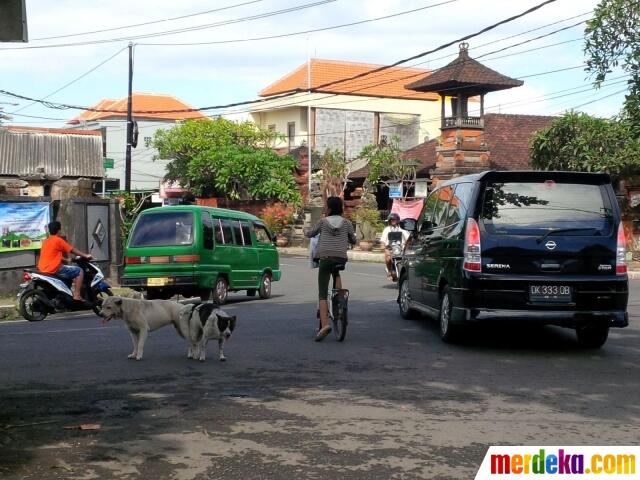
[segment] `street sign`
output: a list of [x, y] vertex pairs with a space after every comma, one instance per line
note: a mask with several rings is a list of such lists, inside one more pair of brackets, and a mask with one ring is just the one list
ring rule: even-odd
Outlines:
[[425, 180], [417, 180], [415, 183], [415, 190], [414, 197], [419, 198], [424, 198], [428, 196], [428, 182]]
[[392, 183], [393, 184], [388, 184], [389, 190], [389, 198], [402, 198], [403, 196], [403, 186], [402, 182], [396, 184]]
[[103, 167], [106, 169], [113, 169], [114, 167], [114, 159], [105, 157], [104, 159], [103, 157]]

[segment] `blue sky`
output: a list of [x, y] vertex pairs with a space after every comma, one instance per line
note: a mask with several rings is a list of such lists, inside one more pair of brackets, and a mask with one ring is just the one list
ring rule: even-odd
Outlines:
[[[484, 0], [457, 0], [443, 5], [410, 14], [357, 26], [278, 39], [200, 46], [136, 46], [134, 91], [174, 94], [193, 106], [215, 105], [255, 98], [257, 91], [306, 61], [308, 52], [314, 57], [386, 64], [435, 47], [527, 9], [542, 0]], [[46, 40], [36, 40], [45, 37], [73, 34], [168, 18], [244, 3], [248, 0], [182, 1], [143, 0], [73, 1], [27, 0], [30, 44], [0, 44], [0, 88], [31, 97], [42, 98], [79, 76], [125, 47], [130, 36], [232, 20], [314, 2], [310, 0], [257, 0], [248, 5], [172, 21], [96, 34]], [[336, 0], [327, 4], [257, 20], [243, 20], [226, 26], [213, 26], [196, 31], [138, 40], [137, 43], [203, 42], [275, 35], [369, 19], [438, 3], [445, 0]], [[609, 116], [618, 112], [623, 102], [623, 93], [600, 99], [625, 88], [615, 79], [598, 91], [591, 89], [585, 72], [579, 67], [571, 70], [526, 79], [523, 87], [491, 94], [487, 98], [488, 110], [509, 113], [553, 114], [596, 100], [580, 109], [596, 115]], [[582, 65], [583, 61], [582, 25], [479, 60], [500, 72], [516, 77]], [[534, 13], [469, 41], [471, 57], [475, 57], [589, 18], [588, 14], [598, 3], [593, 0], [558, 0]], [[67, 88], [48, 98], [52, 101], [90, 106], [103, 98], [121, 98], [127, 95], [127, 54], [123, 51], [109, 62]], [[61, 126], [78, 111], [49, 109], [36, 104], [17, 112], [10, 124], [40, 126]], [[423, 67], [437, 68], [451, 61], [456, 55], [457, 45], [409, 64], [424, 61]], [[82, 46], [30, 49], [24, 47], [110, 38], [125, 38], [116, 42]], [[19, 106], [3, 105], [7, 114], [29, 104], [0, 95], [0, 102], [17, 102]], [[496, 59], [491, 58], [560, 42], [568, 43]], [[504, 38], [560, 20], [561, 23], [509, 39]], [[25, 117], [18, 114], [58, 118], [54, 121]], [[564, 97], [549, 98], [556, 92]], [[483, 47], [478, 46], [488, 42], [497, 42]], [[585, 15], [569, 20], [561, 21], [581, 14]]]

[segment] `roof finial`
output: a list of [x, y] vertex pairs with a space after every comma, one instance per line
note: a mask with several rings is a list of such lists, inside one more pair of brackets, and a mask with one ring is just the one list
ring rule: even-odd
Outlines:
[[467, 52], [468, 50], [469, 44], [466, 42], [461, 42], [459, 45], [460, 52]]

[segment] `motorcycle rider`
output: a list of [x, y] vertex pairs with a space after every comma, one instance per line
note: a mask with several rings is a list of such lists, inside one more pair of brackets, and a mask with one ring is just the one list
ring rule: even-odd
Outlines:
[[393, 268], [392, 259], [391, 246], [389, 240], [389, 232], [402, 232], [402, 243], [401, 247], [404, 248], [405, 243], [409, 236], [409, 232], [401, 228], [399, 224], [400, 218], [397, 213], [390, 213], [387, 219], [388, 223], [388, 226], [384, 228], [380, 240], [384, 248], [384, 254], [386, 267], [388, 278], [396, 282], [397, 280], [395, 272]]
[[66, 279], [73, 280], [73, 299], [77, 301], [83, 301], [82, 294], [82, 289], [84, 273], [80, 267], [63, 264], [63, 257], [70, 253], [84, 258], [90, 261], [93, 257], [89, 254], [85, 253], [78, 250], [63, 239], [60, 234], [61, 224], [59, 221], [53, 221], [48, 224], [49, 237], [43, 241], [37, 267], [40, 272], [61, 277]]

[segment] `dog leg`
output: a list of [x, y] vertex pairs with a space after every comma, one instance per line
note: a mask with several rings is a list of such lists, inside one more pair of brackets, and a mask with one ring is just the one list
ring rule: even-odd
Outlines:
[[198, 346], [199, 350], [199, 360], [204, 363], [206, 356], [206, 345], [207, 341], [206, 337], [203, 337], [200, 342]]
[[224, 355], [223, 348], [224, 344], [224, 340], [225, 339], [221, 338], [218, 340], [219, 348], [219, 361], [226, 361], [226, 357]]
[[133, 347], [133, 351], [132, 352], [127, 358], [132, 359], [136, 358], [137, 354], [138, 344], [138, 337], [136, 332], [129, 330], [130, 336], [132, 340]]
[[147, 329], [145, 328], [144, 328], [140, 330], [138, 338], [138, 342], [137, 353], [135, 359], [137, 360], [141, 360], [143, 356], [144, 346], [149, 333]]

